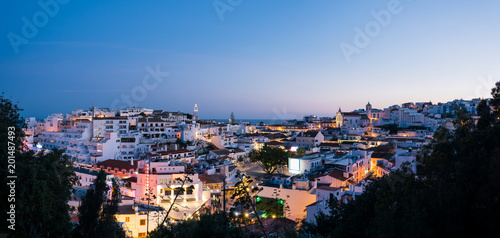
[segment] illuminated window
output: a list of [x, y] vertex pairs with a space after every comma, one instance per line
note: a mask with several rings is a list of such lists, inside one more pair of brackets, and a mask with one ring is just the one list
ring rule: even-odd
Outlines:
[[130, 222], [130, 217], [126, 217], [125, 220], [125, 222]]
[[146, 225], [146, 219], [141, 219], [140, 222], [141, 227], [142, 226]]

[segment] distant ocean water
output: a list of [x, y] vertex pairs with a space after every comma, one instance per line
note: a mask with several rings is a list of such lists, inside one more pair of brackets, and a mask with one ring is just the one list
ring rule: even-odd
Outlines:
[[[274, 124], [279, 124], [285, 120], [277, 119], [240, 119], [236, 118], [236, 121], [247, 122], [248, 122], [253, 125], [260, 124], [258, 123], [263, 122], [267, 125]], [[229, 119], [202, 119], [205, 120], [214, 120], [218, 123], [219, 122], [228, 123], [229, 121]]]

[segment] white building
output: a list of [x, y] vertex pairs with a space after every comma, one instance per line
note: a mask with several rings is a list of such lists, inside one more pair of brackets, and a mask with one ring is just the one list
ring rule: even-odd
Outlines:
[[314, 188], [307, 179], [302, 179], [290, 180], [286, 178], [282, 178], [272, 177], [276, 179], [268, 180], [262, 183], [257, 185], [259, 187], [263, 189], [258, 195], [258, 196], [270, 199], [280, 199], [284, 200], [283, 209], [288, 206], [289, 210], [285, 210], [286, 214], [286, 218], [294, 220], [305, 219], [307, 214], [306, 211], [306, 206], [316, 201], [316, 196], [313, 192]]
[[211, 143], [215, 145], [217, 148], [222, 149], [226, 148], [227, 147], [234, 147], [234, 142], [235, 138], [232, 136], [227, 136], [221, 135], [223, 136], [215, 136], [211, 137]]
[[[99, 173], [98, 171], [91, 170], [83, 168], [74, 168], [74, 171], [77, 177], [78, 177], [79, 185], [80, 186], [89, 186], [93, 184]], [[106, 181], [111, 182], [114, 176], [112, 174], [106, 173]]]
[[318, 147], [324, 140], [324, 135], [319, 131], [308, 131], [306, 132], [301, 132], [296, 136], [294, 145], [299, 147], [306, 148], [310, 149], [308, 148]]
[[150, 232], [156, 228], [163, 220], [165, 216], [166, 212], [163, 207], [151, 206], [148, 207], [146, 204], [140, 204], [134, 202], [133, 198], [127, 197], [122, 197], [121, 201], [118, 205], [118, 210], [115, 215], [115, 217], [118, 223], [123, 223], [122, 227], [125, 231], [128, 237], [146, 237], [148, 232]]
[[295, 175], [302, 174], [306, 172], [310, 172], [315, 171], [320, 168], [322, 168], [322, 159], [319, 154], [309, 154], [311, 155], [306, 155], [302, 157], [294, 158], [289, 158], [288, 161], [288, 166], [289, 174], [291, 175]]
[[[139, 171], [137, 175], [137, 182], [131, 185], [133, 190], [134, 188], [136, 194], [135, 201], [139, 203], [143, 203], [147, 200], [148, 188], [151, 188], [151, 195], [157, 197], [151, 202], [160, 205], [166, 205], [172, 202], [175, 197], [175, 189], [182, 185], [177, 179], [183, 180], [187, 175], [192, 181], [185, 184], [185, 191], [177, 199], [182, 202], [186, 203], [190, 203], [194, 206], [208, 200], [208, 195], [203, 196], [203, 184], [198, 178], [198, 174], [186, 174], [185, 167], [184, 165], [174, 166], [169, 162], [151, 162], [150, 164], [146, 161], [138, 161]], [[192, 184], [193, 188], [189, 188]]]
[[127, 121], [127, 117], [97, 117], [93, 118], [93, 133], [94, 137], [107, 137], [107, 133], [115, 132], [119, 135], [123, 135], [127, 134], [129, 130], [129, 126]]

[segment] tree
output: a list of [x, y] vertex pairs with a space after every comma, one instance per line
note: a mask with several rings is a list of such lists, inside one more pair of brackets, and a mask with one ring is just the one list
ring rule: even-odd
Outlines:
[[498, 116], [500, 113], [500, 81], [496, 83], [494, 88], [492, 88], [491, 92], [492, 98], [491, 105], [494, 107], [496, 114], [495, 116]]
[[[437, 129], [430, 145], [426, 146], [417, 157], [417, 173], [413, 172], [407, 165], [381, 178], [372, 179], [362, 194], [345, 204], [339, 204], [329, 207], [333, 212], [318, 215], [316, 224], [304, 224], [301, 229], [301, 234], [310, 235], [338, 237], [497, 237], [497, 225], [500, 224], [500, 148], [500, 124], [489, 125], [486, 120], [476, 127], [467, 110], [455, 107], [456, 117], [454, 121], [455, 129], [451, 131], [442, 127]], [[479, 113], [483, 115], [488, 114], [483, 101]]]
[[397, 134], [399, 128], [397, 124], [390, 124], [381, 126], [380, 127], [385, 130], [389, 130], [389, 134]]
[[481, 130], [486, 129], [490, 127], [493, 121], [493, 117], [491, 113], [491, 110], [487, 103], [487, 101], [483, 99], [484, 100], [481, 100], [477, 107], [477, 112], [480, 118], [479, 119], [477, 124], [477, 128]]
[[289, 157], [289, 153], [279, 148], [265, 146], [259, 151], [254, 150], [250, 153], [249, 157], [251, 162], [257, 163], [264, 171], [269, 176], [273, 174], [277, 169], [280, 166], [286, 165]]
[[497, 235], [496, 227], [500, 222], [500, 176], [500, 124], [481, 130], [476, 129], [465, 111], [457, 110], [456, 130], [451, 131], [441, 127], [435, 132], [433, 141], [418, 157], [417, 175], [406, 166], [381, 178], [373, 179], [365, 188], [364, 192], [346, 204], [339, 204], [331, 207], [332, 213], [318, 216], [316, 225], [307, 224], [301, 229], [301, 233], [321, 236], [344, 237], [493, 237]]
[[106, 183], [106, 174], [104, 170], [100, 170], [93, 184], [82, 199], [82, 201], [78, 209], [79, 213], [79, 224], [74, 233], [74, 237], [125, 237], [125, 233], [122, 228], [118, 224], [114, 216], [118, 208], [119, 195], [120, 197], [118, 186], [116, 181], [113, 181], [113, 185], [110, 199], [107, 198], [109, 189]]
[[327, 237], [330, 233], [334, 231], [340, 221], [339, 218], [339, 214], [341, 206], [340, 205], [336, 198], [328, 200], [328, 214], [320, 210], [318, 214], [315, 218], [316, 218], [316, 223], [310, 223], [304, 220], [301, 223], [299, 229], [301, 234], [305, 236], [309, 236], [313, 235], [319, 237]]
[[[3, 225], [7, 220], [10, 215], [7, 214], [10, 204], [6, 200], [10, 192], [7, 178], [8, 174], [8, 165], [18, 163], [14, 160], [18, 157], [22, 150], [22, 129], [24, 126], [24, 120], [20, 117], [19, 113], [23, 109], [19, 109], [18, 106], [8, 99], [4, 98], [3, 92], [0, 96], [0, 196], [2, 200], [0, 203], [0, 218], [2, 226], [0, 229], [7, 231], [7, 224]], [[14, 159], [9, 159], [10, 154], [14, 156]]]
[[256, 200], [260, 191], [262, 191], [262, 188], [255, 187], [251, 188], [249, 186], [253, 181], [251, 178], [242, 174], [238, 173], [237, 176], [239, 181], [235, 184], [234, 188], [234, 192], [231, 198], [234, 200], [234, 206], [240, 206], [244, 209], [253, 211], [257, 218], [258, 224], [257, 224], [260, 229], [263, 233], [263, 235], [267, 238], [268, 236], [264, 226], [261, 218], [258, 214], [257, 206], [257, 202]]
[[177, 199], [180, 195], [181, 194], [183, 194], [186, 189], [193, 189], [194, 187], [193, 185], [185, 186], [187, 183], [191, 183], [194, 181], [188, 176], [194, 174], [194, 172], [191, 168], [187, 168], [185, 172], [185, 174], [184, 178], [178, 178], [174, 179], [181, 185], [173, 190], [175, 194], [173, 199], [170, 204], [169, 209], [167, 210], [163, 219], [157, 228], [150, 233], [154, 235], [153, 237], [163, 237], [165, 236], [170, 237], [171, 233], [171, 227], [166, 227], [165, 225], [169, 217], [169, 215], [172, 210], [177, 211], [177, 208], [175, 207]]
[[73, 170], [70, 156], [64, 155], [62, 150], [54, 150], [45, 154], [41, 152], [37, 154], [31, 151], [19, 154], [16, 160], [16, 173], [17, 177], [16, 186], [16, 217], [18, 228], [16, 231], [26, 236], [57, 237], [69, 237], [72, 227], [69, 214], [70, 207], [67, 203], [71, 196], [72, 186], [76, 184], [77, 178]]
[[118, 204], [120, 200], [120, 192], [118, 182], [115, 177], [112, 181], [111, 194], [111, 198], [107, 199], [107, 200], [103, 205], [102, 214], [101, 212], [100, 219], [98, 229], [98, 233], [103, 237], [125, 237], [125, 232], [119, 224], [116, 219], [115, 215], [118, 211]]
[[299, 148], [297, 151], [297, 155], [299, 156], [303, 156], [307, 153], [306, 152], [304, 148]]
[[183, 238], [198, 237], [222, 238], [239, 237], [243, 237], [243, 231], [230, 222], [227, 216], [224, 212], [217, 212], [213, 214], [204, 214], [200, 215], [199, 219], [191, 219], [180, 222], [174, 225], [169, 228], [165, 227], [160, 231], [157, 230], [152, 232], [150, 235], [151, 238], [169, 237]]
[[[72, 227], [69, 214], [70, 207], [66, 204], [70, 200], [72, 186], [76, 183], [77, 179], [73, 171], [71, 162], [68, 156], [63, 155], [63, 151], [57, 150], [36, 154], [32, 151], [23, 153], [24, 121], [18, 113], [23, 110], [2, 94], [0, 99], [0, 195], [2, 199], [0, 203], [1, 231], [8, 231], [15, 237], [29, 236], [34, 237], [69, 237]], [[10, 216], [9, 212], [11, 205], [15, 206], [15, 230], [7, 229], [11, 223], [7, 220]]]

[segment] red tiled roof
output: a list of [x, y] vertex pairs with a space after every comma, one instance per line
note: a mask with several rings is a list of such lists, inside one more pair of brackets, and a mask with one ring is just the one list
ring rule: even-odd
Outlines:
[[116, 214], [135, 214], [135, 209], [134, 211], [133, 205], [120, 205], [122, 206], [118, 206], [118, 212], [117, 210]]
[[277, 141], [273, 141], [265, 143], [267, 145], [272, 145], [270, 146], [279, 145], [283, 145], [284, 143]]
[[73, 215], [72, 217], [71, 215], [70, 222], [79, 223], [79, 219], [78, 215]]
[[214, 150], [210, 151], [218, 155], [229, 155], [231, 152], [229, 150], [223, 149], [219, 149], [218, 150]]
[[111, 167], [113, 170], [117, 168], [117, 169], [121, 170], [120, 171], [124, 169], [128, 171], [132, 169], [137, 169], [138, 163], [138, 161], [134, 160], [134, 165], [131, 165], [130, 161], [109, 159], [111, 160], [107, 160], [97, 163], [96, 165], [99, 169], [102, 165], [106, 169], [107, 167]]
[[344, 171], [336, 169], [334, 169], [327, 174], [332, 177], [342, 181], [345, 181], [349, 178], [345, 178], [343, 174], [344, 172]]
[[234, 159], [228, 156], [221, 156], [223, 157], [218, 157], [217, 160], [231, 160]]
[[136, 183], [137, 181], [137, 177], [128, 177], [130, 178], [123, 179], [121, 180], [125, 182], [129, 182]]
[[317, 188], [319, 190], [335, 191], [341, 190], [339, 189], [341, 188], [326, 186], [322, 186]]
[[198, 178], [205, 183], [209, 184], [212, 183], [222, 183], [224, 179], [224, 176], [222, 175], [198, 175]]

